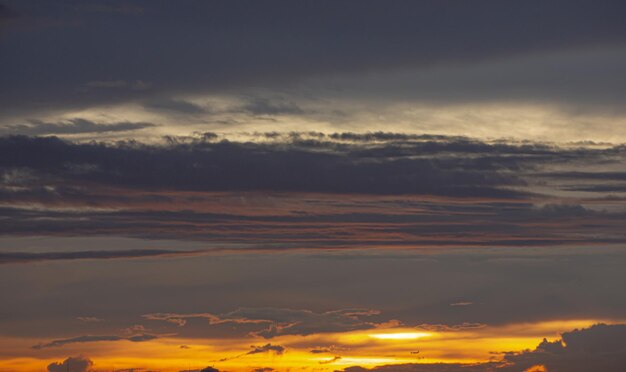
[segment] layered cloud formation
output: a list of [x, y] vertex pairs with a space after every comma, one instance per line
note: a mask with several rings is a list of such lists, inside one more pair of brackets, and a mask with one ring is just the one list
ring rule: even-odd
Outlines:
[[[579, 144], [565, 146], [537, 143], [489, 142], [466, 138], [385, 133], [356, 134], [280, 133], [259, 134], [255, 143], [220, 140], [212, 133], [188, 137], [168, 137], [168, 144], [152, 145], [133, 142], [78, 144], [54, 138], [7, 137], [0, 139], [0, 156], [2, 213], [11, 220], [0, 228], [5, 234], [59, 234], [64, 235], [112, 233], [117, 235], [202, 240], [268, 248], [372, 246], [507, 246], [616, 244], [625, 241], [621, 227], [624, 178], [620, 168], [626, 154], [622, 146], [601, 147]], [[63, 258], [51, 255], [5, 255], [5, 261]], [[169, 255], [170, 251], [151, 251], [144, 255]]]
[[0, 302], [0, 369], [64, 371], [277, 371], [307, 368], [328, 371], [386, 370], [391, 371], [540, 371], [617, 370], [624, 365], [624, 313], [626, 189], [626, 7], [622, 1], [369, 1], [143, 1], [0, 1]]

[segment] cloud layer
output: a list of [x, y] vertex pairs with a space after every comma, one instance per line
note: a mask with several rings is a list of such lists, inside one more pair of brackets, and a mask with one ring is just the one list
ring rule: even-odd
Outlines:
[[589, 328], [563, 333], [562, 338], [552, 342], [545, 340], [537, 346], [535, 350], [529, 350], [517, 353], [506, 353], [502, 361], [474, 365], [462, 364], [419, 364], [393, 365], [378, 367], [371, 369], [356, 367], [345, 368], [344, 372], [379, 371], [399, 372], [418, 371], [433, 372], [466, 371], [476, 372], [499, 371], [544, 371], [557, 372], [566, 371], [579, 372], [593, 370], [612, 372], [621, 371], [626, 361], [626, 325], [614, 325], [598, 324]]

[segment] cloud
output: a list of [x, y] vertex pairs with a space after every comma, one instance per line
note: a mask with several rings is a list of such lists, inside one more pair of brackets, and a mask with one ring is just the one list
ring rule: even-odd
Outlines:
[[239, 108], [240, 111], [255, 115], [267, 115], [271, 116], [280, 115], [302, 115], [305, 111], [296, 104], [285, 99], [272, 99], [265, 97], [252, 97], [247, 99], [245, 103]]
[[79, 11], [87, 12], [100, 13], [113, 13], [125, 15], [138, 15], [143, 14], [144, 8], [133, 4], [118, 4], [114, 5], [108, 4], [101, 4], [90, 3], [86, 4], [81, 4], [76, 7]]
[[118, 89], [127, 88], [133, 90], [142, 91], [148, 89], [152, 87], [151, 83], [140, 80], [131, 81], [117, 80], [106, 80], [102, 81], [91, 81], [86, 83], [85, 86], [87, 89], [91, 89], [95, 88], [100, 89]]
[[[431, 194], [464, 197], [477, 196], [514, 197], [520, 193], [503, 188], [521, 184], [509, 170], [532, 165], [513, 156], [493, 158], [493, 152], [517, 154], [523, 152], [545, 154], [545, 149], [521, 149], [514, 146], [494, 146], [474, 142], [416, 143], [411, 146], [355, 147], [339, 147], [332, 143], [298, 142], [291, 144], [277, 144], [218, 142], [207, 142], [166, 146], [85, 144], [73, 144], [54, 138], [31, 138], [15, 136], [0, 138], [0, 155], [17, 154], [21, 156], [8, 156], [0, 164], [0, 168], [20, 168], [77, 181], [102, 183], [116, 186], [213, 191], [256, 191], [391, 194]], [[483, 155], [476, 157], [433, 157], [429, 155], [445, 151]], [[31, 154], [45, 154], [44, 159]]]
[[468, 330], [477, 329], [483, 328], [487, 326], [487, 324], [481, 323], [474, 323], [464, 322], [464, 323], [452, 325], [440, 324], [421, 324], [417, 326], [418, 328], [430, 331], [441, 332], [448, 332]]
[[[187, 256], [192, 255], [203, 254], [199, 251], [181, 251], [167, 250], [143, 249], [141, 250], [114, 250], [104, 251], [96, 250], [80, 251], [58, 252], [44, 252], [40, 253], [26, 252], [0, 252], [0, 265], [4, 264], [25, 263], [44, 261], [73, 260], [98, 260], [139, 258]], [[92, 319], [93, 322], [97, 318], [78, 318], [82, 320]]]
[[125, 87], [127, 86], [127, 82], [122, 80], [111, 80], [107, 81], [92, 81], [87, 83], [86, 86], [96, 88], [118, 88]]
[[[596, 77], [603, 70], [619, 71], [597, 53], [602, 47], [617, 49], [625, 45], [624, 6], [621, 1], [606, 1], [601, 8], [583, 0], [569, 3], [565, 9], [561, 4], [482, 2], [480, 6], [462, 3], [452, 6], [435, 0], [415, 3], [401, 2], [391, 7], [372, 1], [332, 3], [333, 13], [328, 12], [329, 1], [315, 2], [302, 7], [287, 3], [261, 4], [250, 2], [243, 13], [240, 7], [229, 2], [214, 4], [194, 4], [193, 9], [183, 8], [166, 3], [141, 1], [128, 5], [84, 5], [78, 13], [66, 10], [77, 8], [75, 4], [63, 2], [59, 5], [33, 6], [29, 1], [12, 4], [22, 16], [7, 26], [15, 29], [5, 35], [6, 56], [0, 63], [6, 93], [0, 96], [1, 108], [26, 112], [33, 109], [81, 107], [145, 99], [145, 92], [116, 89], [96, 89], [88, 94], [75, 89], [91, 82], [151, 80], [156, 96], [178, 93], [237, 91], [245, 87], [282, 88], [314, 78], [353, 75], [373, 75], [396, 70], [416, 69], [429, 71], [434, 66], [464, 66], [501, 59], [516, 59], [555, 51], [572, 50], [586, 52], [587, 62], [580, 71], [571, 69], [572, 62], [564, 58], [565, 65], [553, 63], [557, 70], [552, 79], [529, 79], [509, 73], [509, 79], [534, 83], [524, 90], [522, 100], [544, 90], [547, 84], [564, 96], [580, 90], [571, 88], [570, 81], [580, 76]], [[482, 83], [487, 87], [483, 93], [495, 98], [502, 91], [496, 82], [507, 74], [497, 74]], [[461, 85], [471, 79], [472, 74], [460, 74], [450, 83], [446, 76], [440, 77], [440, 86]], [[580, 93], [590, 96], [611, 89], [624, 93], [622, 88], [615, 80], [603, 89], [594, 88]], [[111, 44], [110, 24], [114, 24], [127, 36]], [[435, 83], [412, 90], [428, 92]], [[47, 60], [47, 69], [42, 71], [39, 64], [43, 60]], [[50, 20], [42, 26], [41, 19]]]
[[333, 348], [318, 348], [308, 351], [313, 354], [331, 353], [333, 352]]
[[[2, 234], [94, 235], [102, 233], [144, 237], [237, 243], [240, 249], [275, 250], [310, 248], [340, 249], [385, 246], [401, 248], [433, 247], [542, 246], [624, 243], [621, 223], [625, 211], [616, 203], [605, 209], [607, 178], [620, 178], [619, 172], [601, 171], [621, 166], [626, 160], [625, 146], [601, 147], [559, 146], [536, 142], [484, 141], [469, 138], [391, 133], [256, 133], [251, 141], [230, 141], [211, 131], [188, 136], [168, 137], [160, 145], [135, 142], [101, 143], [74, 143], [54, 137], [0, 136], [0, 214], [11, 222], [0, 224]], [[7, 262], [81, 258], [81, 253], [0, 253], [0, 261]], [[596, 183], [597, 189], [585, 199], [566, 195], [571, 185]], [[148, 252], [127, 255], [169, 255], [170, 251]], [[99, 252], [102, 258], [122, 253]], [[171, 251], [173, 255], [194, 254]]]
[[563, 333], [561, 340], [551, 341], [543, 340], [535, 350], [507, 354], [504, 359], [514, 365], [504, 367], [503, 371], [511, 371], [523, 369], [528, 369], [533, 366], [542, 365], [549, 371], [569, 371], [573, 372], [594, 370], [612, 372], [621, 371], [626, 363], [626, 325], [620, 324], [616, 325], [598, 324], [589, 328]]
[[141, 342], [153, 340], [159, 337], [148, 334], [137, 335], [128, 337], [112, 336], [81, 336], [72, 338], [55, 340], [47, 343], [41, 343], [33, 346], [32, 349], [40, 349], [54, 347], [58, 347], [63, 346], [68, 344], [81, 343], [97, 342], [108, 341], [122, 341], [124, 340], [134, 342]]
[[277, 355], [281, 355], [285, 352], [286, 348], [280, 345], [274, 345], [269, 343], [261, 346], [251, 346], [251, 350], [245, 353], [230, 357], [223, 358], [218, 360], [220, 362], [228, 361], [241, 358], [249, 355], [260, 354], [268, 353]]
[[327, 360], [320, 361], [319, 364], [329, 364], [333, 363], [342, 359], [342, 357], [340, 356], [336, 356], [332, 358]]
[[269, 343], [262, 346], [252, 346], [252, 350], [247, 353], [246, 354], [246, 355], [250, 355], [262, 353], [274, 353], [278, 355], [282, 355], [286, 349], [282, 346], [278, 345], [273, 345]]
[[424, 363], [418, 364], [406, 364], [388, 365], [376, 367], [370, 369], [358, 366], [347, 367], [339, 372], [363, 372], [370, 371], [393, 372], [492, 372], [496, 366], [495, 364], [481, 364], [477, 365], [453, 363], [440, 363], [436, 364]]
[[5, 134], [18, 134], [34, 136], [40, 135], [55, 134], [61, 135], [68, 134], [100, 133], [133, 131], [157, 126], [155, 124], [144, 122], [131, 122], [97, 123], [86, 119], [76, 118], [62, 122], [52, 123], [35, 120], [31, 120], [29, 124], [23, 124], [9, 125], [4, 127], [0, 127], [0, 135]]
[[102, 322], [105, 320], [100, 318], [94, 317], [78, 317], [75, 319], [88, 323], [95, 323]]
[[201, 106], [184, 100], [178, 100], [170, 98], [161, 98], [159, 99], [155, 99], [145, 102], [143, 105], [146, 109], [153, 110], [177, 113], [186, 114], [196, 114], [205, 113], [208, 111]]
[[505, 353], [502, 361], [473, 364], [449, 364], [445, 363], [433, 364], [426, 363], [418, 364], [389, 365], [368, 369], [360, 367], [350, 367], [343, 370], [347, 372], [376, 371], [402, 372], [409, 371], [443, 372], [456, 371], [484, 372], [495, 371], [509, 372], [518, 371], [528, 371], [541, 367], [545, 370], [553, 372], [581, 372], [593, 370], [611, 372], [621, 372], [626, 362], [626, 325], [619, 324], [613, 325], [597, 324], [587, 328], [563, 333], [560, 340], [550, 341], [545, 339], [533, 350]]
[[93, 362], [88, 358], [80, 356], [76, 357], [70, 357], [60, 363], [58, 362], [52, 363], [48, 365], [47, 370], [49, 372], [86, 372], [91, 370], [89, 369], [93, 366]]
[[339, 332], [375, 328], [378, 324], [365, 319], [380, 313], [378, 311], [366, 309], [345, 309], [318, 313], [308, 310], [302, 310], [271, 308], [241, 308], [231, 312], [218, 315], [207, 313], [177, 314], [169, 313], [157, 313], [141, 315], [147, 319], [164, 321], [182, 326], [186, 324], [188, 319], [208, 319], [209, 325], [230, 324], [260, 325], [260, 329], [251, 332], [256, 336], [260, 336], [268, 339], [281, 335], [306, 335], [327, 332]]
[[450, 304], [450, 306], [454, 306], [452, 307], [459, 306], [469, 306], [474, 305], [474, 303], [469, 301], [461, 301], [459, 302], [455, 302]]
[[175, 324], [182, 327], [187, 324], [187, 319], [195, 319], [199, 318], [204, 319], [209, 319], [209, 322], [219, 321], [219, 317], [209, 313], [193, 313], [187, 314], [165, 313], [153, 313], [141, 315], [144, 319], [153, 320], [163, 321]]
[[200, 372], [219, 372], [219, 370], [213, 367], [209, 367], [211, 366], [207, 367], [201, 370]]

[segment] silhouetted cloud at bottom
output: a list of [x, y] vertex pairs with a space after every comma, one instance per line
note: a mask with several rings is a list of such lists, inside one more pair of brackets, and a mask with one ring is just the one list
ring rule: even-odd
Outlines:
[[93, 362], [88, 358], [79, 356], [77, 357], [69, 357], [62, 362], [57, 362], [49, 364], [47, 368], [47, 372], [88, 372], [93, 365]]
[[623, 371], [626, 364], [626, 325], [617, 325], [597, 324], [589, 328], [563, 333], [561, 339], [554, 341], [543, 340], [534, 350], [528, 350], [520, 352], [506, 352], [502, 361], [476, 364], [451, 364], [443, 363], [391, 365], [376, 367], [371, 369], [355, 366], [346, 368], [343, 372], [381, 371], [386, 372], [406, 372], [410, 371], [437, 372], [461, 371], [466, 372], [480, 372], [494, 371], [505, 372], [537, 370], [545, 370], [551, 372], [575, 372], [592, 371], [615, 372]]

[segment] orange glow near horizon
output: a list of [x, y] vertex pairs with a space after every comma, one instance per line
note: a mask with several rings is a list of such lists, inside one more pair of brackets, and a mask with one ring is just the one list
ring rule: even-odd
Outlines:
[[[0, 339], [0, 345], [11, 355], [21, 355], [16, 358], [0, 358], [0, 371], [44, 371], [48, 364], [61, 361], [70, 356], [84, 355], [94, 361], [94, 369], [98, 371], [112, 371], [116, 369], [146, 368], [170, 372], [190, 369], [200, 369], [211, 365], [221, 370], [238, 371], [248, 371], [255, 368], [271, 367], [279, 371], [312, 368], [321, 371], [331, 371], [357, 365], [371, 367], [389, 364], [418, 363], [470, 363], [483, 362], [500, 358], [493, 352], [519, 351], [535, 348], [544, 337], [553, 340], [559, 338], [559, 334], [577, 328], [584, 328], [600, 322], [609, 323], [615, 322], [596, 320], [567, 320], [465, 329], [421, 332], [414, 328], [401, 327], [333, 333], [321, 333], [304, 336], [292, 335], [279, 336], [269, 340], [258, 338], [230, 339], [186, 339], [169, 336], [146, 342], [97, 342], [67, 345], [63, 347], [35, 350], [30, 348], [36, 341], [27, 339]], [[281, 354], [272, 352], [247, 354], [251, 345], [263, 345], [268, 344], [285, 346], [285, 352]], [[311, 349], [326, 349], [319, 353], [311, 353]]]
[[420, 332], [406, 332], [402, 333], [388, 333], [374, 334], [370, 335], [370, 337], [383, 340], [411, 340], [430, 336], [430, 333]]

